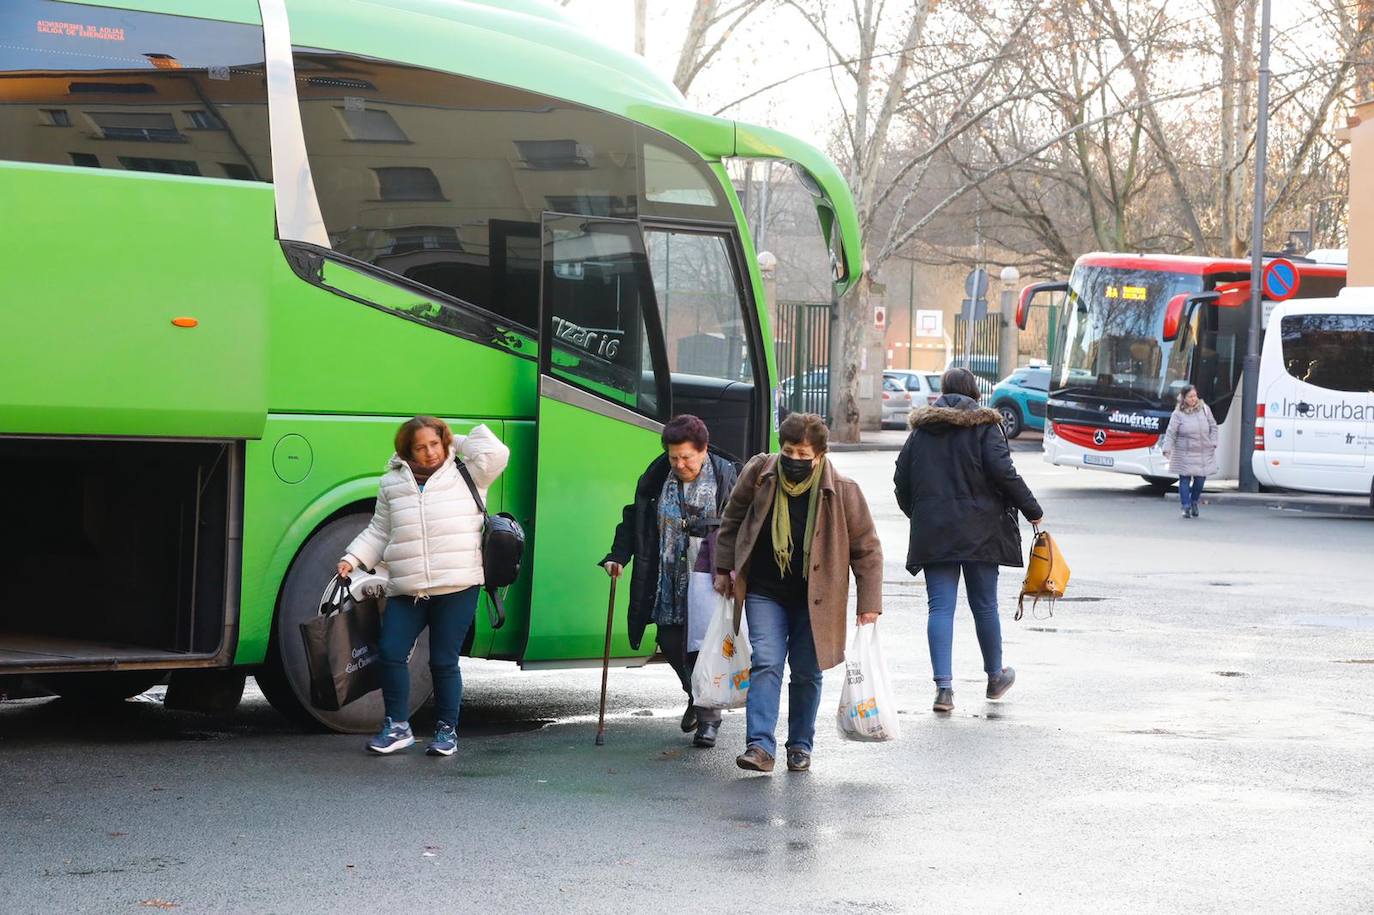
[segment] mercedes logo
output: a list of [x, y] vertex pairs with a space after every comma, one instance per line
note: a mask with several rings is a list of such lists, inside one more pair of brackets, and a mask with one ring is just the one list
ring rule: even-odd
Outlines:
[[1102, 429], [1094, 430], [1093, 440], [1096, 445], [1101, 446], [1105, 444], [1107, 440], [1107, 435], [1106, 431]]

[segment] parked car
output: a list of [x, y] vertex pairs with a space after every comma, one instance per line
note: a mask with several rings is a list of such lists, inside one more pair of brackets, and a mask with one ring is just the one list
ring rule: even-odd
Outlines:
[[799, 396], [794, 404], [794, 392], [797, 387], [798, 377], [794, 375], [782, 380], [777, 389], [776, 404], [779, 422], [795, 408], [802, 412], [812, 412], [824, 415], [828, 413], [829, 392], [828, 387], [828, 368], [818, 368], [805, 373], [801, 376]]
[[903, 378], [886, 373], [883, 378], [882, 389], [881, 424], [883, 428], [904, 427], [913, 405], [912, 392], [908, 391]]
[[884, 373], [885, 378], [891, 377], [899, 380], [907, 390], [911, 393], [912, 405], [917, 406], [932, 403], [940, 396], [940, 374], [926, 371], [895, 369], [887, 369]]
[[1008, 438], [1015, 438], [1025, 429], [1043, 431], [1046, 411], [1050, 371], [1049, 366], [1033, 365], [1015, 370], [994, 387], [989, 398], [990, 405], [1001, 413], [1005, 430]]

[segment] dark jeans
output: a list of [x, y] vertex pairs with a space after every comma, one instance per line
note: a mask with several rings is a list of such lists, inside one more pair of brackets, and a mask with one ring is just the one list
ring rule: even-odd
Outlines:
[[[657, 630], [657, 642], [661, 651], [676, 674], [689, 699], [692, 698], [691, 678], [699, 652], [685, 652], [686, 627], [682, 625], [658, 625]], [[721, 717], [721, 709], [708, 709], [696, 706], [697, 720], [704, 722], [720, 721]]]
[[952, 562], [925, 564], [922, 568], [925, 576], [929, 615], [927, 627], [929, 648], [935, 682], [940, 689], [952, 686], [952, 654], [953, 624], [961, 572], [966, 586], [969, 605], [974, 617], [976, 634], [984, 661], [984, 670], [990, 675], [1002, 670], [1002, 640], [997, 608], [998, 565], [991, 562]]
[[380, 645], [382, 686], [386, 715], [394, 721], [406, 721], [409, 715], [410, 681], [408, 658], [417, 638], [426, 626], [430, 628], [429, 651], [438, 720], [456, 726], [462, 691], [459, 654], [475, 615], [480, 589], [474, 586], [461, 591], [428, 598], [397, 596], [388, 598], [384, 609]]
[[1206, 478], [1205, 476], [1179, 476], [1179, 489], [1180, 501], [1183, 508], [1187, 509], [1192, 505], [1198, 504], [1203, 490]]
[[790, 671], [787, 748], [812, 752], [823, 679], [817, 656], [808, 607], [803, 603], [787, 607], [773, 599], [751, 593], [746, 596], [745, 608], [752, 654], [752, 663], [746, 709], [747, 746], [757, 746], [776, 756], [776, 726], [780, 711], [782, 677], [785, 661]]

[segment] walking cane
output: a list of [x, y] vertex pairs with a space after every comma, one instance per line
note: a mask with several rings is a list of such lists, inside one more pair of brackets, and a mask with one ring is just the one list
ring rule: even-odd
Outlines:
[[609, 598], [603, 662], [598, 729], [595, 739], [595, 745], [602, 746], [605, 742], [605, 716], [609, 665], [613, 628], [614, 607], [615, 601], [617, 577], [613, 575], [610, 580], [610, 594]]

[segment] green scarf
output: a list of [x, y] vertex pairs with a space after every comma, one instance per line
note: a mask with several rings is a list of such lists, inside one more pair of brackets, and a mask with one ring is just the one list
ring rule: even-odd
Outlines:
[[786, 499], [810, 492], [805, 525], [802, 574], [809, 578], [810, 561], [820, 490], [819, 482], [825, 465], [825, 459], [822, 455], [816, 461], [812, 474], [800, 483], [791, 483], [782, 472], [780, 464], [777, 468], [778, 485], [776, 489], [772, 517], [772, 540], [774, 556], [783, 577], [787, 574], [793, 551], [789, 507]]

